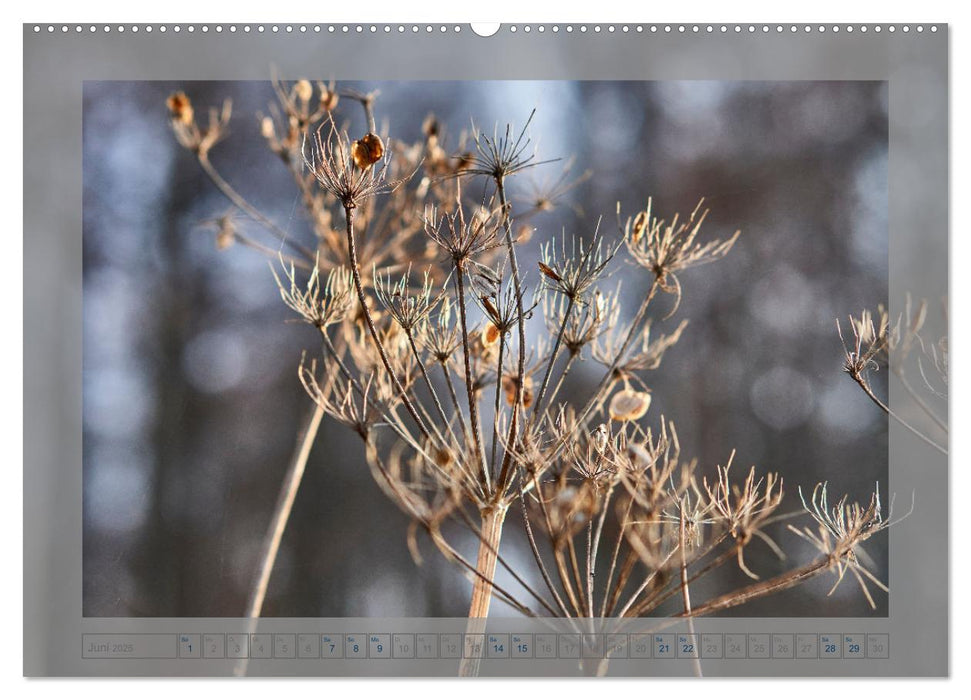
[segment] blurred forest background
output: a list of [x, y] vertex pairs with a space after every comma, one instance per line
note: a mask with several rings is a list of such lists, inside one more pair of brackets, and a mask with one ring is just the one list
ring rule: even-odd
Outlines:
[[[743, 234], [726, 260], [683, 274], [684, 302], [676, 317], [655, 327], [669, 332], [683, 317], [691, 322], [658, 371], [643, 375], [654, 394], [647, 420], [655, 426], [661, 413], [676, 421], [685, 457], [697, 457], [708, 475], [736, 449], [735, 470], [779, 471], [785, 480], [788, 511], [800, 508], [796, 488], [829, 479], [831, 491], [864, 499], [887, 474], [887, 420], [841, 371], [842, 352], [834, 321], [886, 300], [888, 271], [887, 194], [887, 84], [875, 82], [507, 82], [342, 83], [363, 91], [380, 90], [375, 114], [397, 140], [417, 141], [429, 112], [441, 119], [454, 147], [463, 129], [524, 122], [534, 107], [538, 110], [530, 130], [540, 158], [577, 158], [573, 173], [592, 172], [554, 211], [538, 217], [523, 267], [534, 272], [538, 245], [561, 231], [589, 235], [600, 215], [613, 228], [617, 201], [631, 215], [652, 195], [658, 215], [688, 214], [702, 195], [711, 212], [701, 238]], [[212, 220], [230, 207], [169, 130], [165, 97], [184, 89], [199, 113], [232, 98], [231, 135], [210, 153], [215, 166], [250, 201], [302, 241], [311, 236], [289, 174], [260, 137], [258, 117], [274, 99], [270, 82], [90, 82], [85, 85], [83, 124], [84, 176], [84, 433], [84, 616], [241, 616], [255, 576], [260, 548], [298, 430], [311, 403], [296, 378], [301, 351], [318, 349], [311, 328], [289, 322], [264, 256], [238, 246], [217, 252]], [[267, 616], [463, 616], [471, 585], [424, 541], [425, 564], [416, 567], [405, 547], [407, 520], [379, 491], [366, 468], [359, 438], [325, 419], [297, 499], [263, 611]], [[832, 579], [825, 575], [811, 584], [740, 608], [735, 615], [872, 615], [852, 581], [827, 598]], [[505, 556], [538, 580], [517, 516], [508, 518]], [[555, 181], [564, 163], [537, 167], [512, 179], [521, 205], [538, 184]], [[777, 538], [795, 562], [807, 560], [813, 553], [780, 525]], [[646, 289], [647, 277], [624, 265], [618, 275], [633, 300]], [[567, 392], [585, 395], [600, 376], [591, 361], [586, 372], [576, 371]], [[766, 577], [785, 567], [765, 547], [748, 565]], [[886, 536], [868, 545], [877, 575], [887, 579]], [[707, 582], [709, 590], [749, 581], [735, 569]], [[887, 614], [887, 596], [878, 594], [878, 614]], [[498, 603], [493, 614], [513, 614]]]

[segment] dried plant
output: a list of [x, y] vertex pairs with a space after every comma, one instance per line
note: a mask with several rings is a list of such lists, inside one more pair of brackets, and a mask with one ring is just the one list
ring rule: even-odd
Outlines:
[[[882, 411], [926, 444], [941, 453], [947, 454], [948, 424], [929, 402], [934, 399], [942, 400], [946, 405], [948, 378], [947, 349], [947, 336], [942, 336], [934, 343], [926, 343], [920, 334], [926, 321], [927, 302], [921, 302], [915, 312], [911, 299], [908, 294], [903, 312], [892, 325], [888, 313], [882, 305], [878, 306], [876, 315], [866, 309], [857, 317], [849, 316], [850, 335], [845, 336], [838, 320], [837, 330], [844, 349], [843, 369]], [[879, 370], [881, 366], [888, 366], [915, 405], [930, 424], [927, 429], [943, 436], [944, 444], [907, 420], [875, 394], [870, 378], [870, 372]], [[917, 367], [924, 382], [924, 393], [918, 392], [908, 379], [907, 370], [912, 361]], [[933, 368], [934, 379], [930, 378], [928, 368]]]
[[[669, 599], [680, 600], [676, 615], [707, 615], [789, 587], [828, 571], [857, 576], [870, 603], [875, 604], [864, 580], [885, 588], [857, 559], [857, 547], [891, 522], [882, 517], [878, 495], [866, 507], [840, 502], [830, 510], [825, 485], [817, 486], [804, 508], [820, 528], [794, 530], [820, 550], [821, 558], [764, 580], [745, 555], [754, 546], [785, 556], [766, 528], [782, 518], [782, 479], [752, 469], [735, 482], [730, 460], [710, 478], [682, 453], [674, 421], [650, 418], [651, 392], [642, 374], [657, 370], [686, 330], [686, 320], [666, 335], [652, 334], [652, 325], [678, 312], [685, 272], [727, 256], [740, 236], [711, 240], [701, 230], [707, 214], [700, 203], [688, 217], [659, 218], [652, 203], [619, 222], [617, 235], [608, 239], [600, 225], [574, 236], [564, 232], [544, 245], [532, 289], [519, 261], [522, 219], [551, 208], [572, 185], [565, 174], [518, 212], [508, 194], [509, 180], [539, 165], [526, 126], [462, 135], [450, 156], [441, 124], [429, 116], [421, 143], [398, 145], [375, 127], [376, 97], [317, 83], [274, 83], [278, 100], [260, 126], [269, 147], [288, 166], [316, 235], [310, 243], [295, 242], [241, 197], [208, 163], [208, 150], [226, 134], [229, 106], [199, 129], [188, 97], [180, 93], [169, 99], [174, 132], [226, 196], [281, 252], [271, 258], [284, 304], [319, 333], [323, 354], [300, 364], [299, 377], [320, 414], [327, 414], [362, 437], [366, 461], [382, 489], [472, 581], [469, 619], [486, 618], [493, 597], [530, 616], [543, 614], [577, 620], [655, 615]], [[846, 371], [873, 397], [865, 376], [893, 338], [884, 314], [851, 320], [853, 338], [846, 352]], [[536, 569], [518, 570], [501, 553], [502, 536], [509, 510], [518, 510]], [[735, 566], [755, 582], [704, 601], [691, 594], [694, 583], [723, 566]], [[601, 378], [581, 403], [564, 399], [561, 390], [573, 366], [590, 358], [600, 365]], [[603, 287], [623, 250], [642, 272], [647, 289], [640, 297]], [[289, 509], [284, 497], [275, 517], [249, 616], [256, 618]], [[455, 522], [475, 534], [480, 545], [474, 558], [464, 554], [443, 526]], [[366, 126], [359, 139], [338, 123], [353, 107], [363, 110]], [[237, 226], [218, 236], [272, 250]], [[540, 315], [546, 335], [531, 344], [526, 322]], [[303, 467], [298, 464], [282, 489], [291, 504]], [[522, 594], [496, 583], [499, 566], [517, 582]], [[474, 178], [483, 198], [470, 201], [461, 185]], [[654, 313], [658, 291], [674, 299], [665, 313]], [[898, 343], [913, 343], [920, 325], [912, 322]], [[946, 366], [946, 347], [934, 354], [934, 367]], [[622, 308], [628, 297], [638, 302], [632, 310]], [[414, 528], [407, 537], [415, 552]]]

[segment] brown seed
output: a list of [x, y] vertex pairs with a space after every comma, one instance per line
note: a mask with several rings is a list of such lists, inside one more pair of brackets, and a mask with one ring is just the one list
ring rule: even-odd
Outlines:
[[447, 467], [452, 461], [452, 454], [443, 448], [436, 449], [434, 457], [436, 465], [441, 468]]
[[539, 269], [543, 274], [557, 282], [562, 281], [562, 279], [558, 273], [554, 270], [542, 262], [538, 262]]
[[371, 132], [358, 140], [353, 142], [351, 146], [351, 155], [356, 166], [362, 170], [365, 170], [380, 160], [383, 156], [385, 151], [383, 143], [379, 136]]
[[186, 94], [182, 91], [171, 94], [167, 99], [167, 106], [171, 113], [174, 120], [183, 124], [188, 125], [192, 124], [194, 120], [194, 113], [191, 102]]
[[484, 346], [488, 348], [494, 346], [499, 342], [500, 336], [500, 332], [494, 324], [488, 323], [482, 331], [481, 338]]
[[633, 242], [639, 241], [644, 235], [647, 225], [647, 213], [644, 211], [638, 213], [633, 222], [631, 235]]
[[499, 318], [500, 314], [488, 296], [482, 295], [480, 299], [488, 314], [493, 318]]
[[[505, 392], [508, 405], [514, 405], [516, 400], [516, 391], [519, 383], [517, 377], [510, 375], [503, 376], [503, 388]], [[531, 377], [526, 377], [524, 383], [522, 397], [524, 407], [529, 408], [532, 404], [534, 396], [532, 391], [533, 387], [533, 382]]]

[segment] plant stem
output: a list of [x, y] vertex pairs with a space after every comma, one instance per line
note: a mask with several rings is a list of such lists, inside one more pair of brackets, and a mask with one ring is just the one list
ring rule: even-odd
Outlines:
[[[245, 615], [249, 620], [249, 629], [250, 633], [255, 629], [256, 621], [261, 615], [270, 578], [274, 568], [282, 538], [291, 514], [294, 501], [302, 481], [308, 458], [324, 414], [323, 408], [316, 404], [298, 441], [298, 447], [291, 461], [281, 487], [274, 513], [265, 537], [260, 562], [258, 577], [250, 596]], [[244, 659], [237, 668], [237, 675], [245, 675], [248, 663]]]
[[858, 374], [851, 374], [851, 376], [871, 400], [888, 415], [924, 442], [946, 456], [949, 452], [944, 448], [905, 421], [878, 398], [869, 387], [868, 382], [863, 377]]
[[528, 510], [523, 487], [523, 482], [522, 477], [518, 480], [519, 490], [518, 494], [524, 523], [524, 527], [530, 547], [543, 579], [554, 598], [564, 618], [569, 618], [570, 614], [555, 587], [551, 577], [539, 551], [529, 518]]
[[470, 415], [470, 422], [475, 444], [476, 454], [480, 462], [484, 488], [488, 488], [490, 481], [490, 477], [481, 436], [477, 399], [475, 395], [475, 382], [472, 375], [466, 309], [466, 298], [464, 284], [464, 266], [456, 264], [456, 281], [458, 292], [461, 329], [462, 330], [465, 379]]
[[[425, 364], [418, 349], [413, 333], [411, 329], [406, 329], [406, 335], [408, 340], [414, 357], [431, 396], [439, 417], [444, 427], [454, 439], [455, 437], [451, 424], [446, 415], [437, 393], [431, 381]], [[445, 443], [444, 437], [440, 431], [436, 430], [438, 437]], [[435, 429], [434, 422], [428, 421], [432, 424], [432, 428]]]
[[496, 453], [498, 442], [499, 420], [500, 416], [503, 372], [503, 368], [505, 344], [505, 334], [500, 332], [497, 370], [494, 412], [493, 431], [493, 438], [491, 448], [490, 468], [494, 471], [496, 467]]
[[542, 382], [541, 387], [535, 402], [535, 410], [532, 421], [535, 422], [543, 412], [543, 402], [551, 377], [553, 367], [561, 345], [566, 325], [567, 325], [575, 303], [575, 298], [571, 295], [568, 299], [567, 308], [557, 334], [555, 342], [546, 369]]
[[198, 160], [203, 170], [221, 193], [237, 207], [261, 224], [284, 244], [289, 246], [304, 256], [310, 261], [315, 260], [315, 254], [311, 250], [291, 239], [285, 231], [254, 207], [231, 186], [218, 172], [211, 163], [207, 153], [201, 151], [198, 155]]
[[[685, 503], [682, 499], [680, 510], [679, 526], [680, 556], [680, 575], [684, 614], [688, 619], [688, 631], [693, 639], [695, 631], [692, 614], [692, 609], [687, 569], [688, 563], [686, 549], [686, 528]], [[700, 651], [694, 655], [693, 666], [697, 677], [703, 676], [700, 660]]]
[[813, 562], [804, 566], [763, 581], [755, 583], [732, 592], [712, 599], [694, 608], [690, 614], [694, 617], [706, 615], [740, 605], [754, 598], [789, 589], [831, 568], [839, 558], [834, 554], [821, 557]]
[[476, 568], [482, 575], [474, 585], [468, 617], [473, 618], [484, 618], [488, 616], [492, 589], [492, 582], [496, 568], [498, 548], [500, 543], [503, 525], [507, 510], [507, 506], [496, 506], [485, 509], [481, 514], [482, 524], [480, 536], [480, 544]]
[[353, 225], [354, 215], [354, 209], [345, 207], [347, 241], [352, 275], [360, 304], [368, 327], [383, 364], [389, 375], [403, 403], [424, 437], [428, 438], [429, 434], [424, 424], [412, 403], [391, 364], [377, 331], [365, 297], [357, 256]]
[[603, 395], [613, 379], [613, 375], [637, 334], [639, 328], [646, 314], [648, 308], [659, 286], [659, 278], [655, 277], [644, 300], [636, 313], [629, 330], [621, 346], [587, 404], [577, 418], [578, 425], [582, 425], [593, 407], [603, 400]]
[[902, 370], [895, 373], [898, 378], [911, 397], [917, 404], [940, 429], [947, 435], [949, 431], [948, 426], [912, 387], [906, 378]]
[[[489, 612], [497, 561], [498, 549], [500, 544], [503, 524], [507, 511], [507, 505], [486, 507], [481, 513], [481, 530], [479, 534], [480, 542], [476, 567], [477, 576], [474, 581], [468, 617], [467, 634], [481, 634], [484, 630], [485, 622]], [[460, 667], [459, 676], [472, 677], [478, 676], [483, 649], [479, 649], [480, 653], [464, 660]]]
[[506, 449], [497, 483], [499, 493], [506, 487], [511, 469], [512, 457], [511, 447], [516, 443], [519, 415], [523, 408], [523, 391], [525, 384], [526, 349], [525, 318], [522, 300], [523, 291], [515, 246], [513, 239], [511, 220], [511, 208], [507, 201], [504, 184], [504, 177], [496, 177], [497, 190], [503, 214], [503, 223], [505, 234], [505, 242], [509, 257], [517, 308], [518, 320], [517, 326], [519, 339], [516, 396], [511, 417], [507, 443], [510, 448]]

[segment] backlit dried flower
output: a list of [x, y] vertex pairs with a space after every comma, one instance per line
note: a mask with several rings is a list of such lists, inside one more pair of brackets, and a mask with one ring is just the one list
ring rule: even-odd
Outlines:
[[373, 133], [369, 133], [360, 139], [352, 143], [350, 152], [356, 166], [362, 170], [369, 168], [383, 157], [385, 152], [385, 148], [383, 143], [379, 136]]
[[[346, 210], [355, 209], [366, 199], [395, 191], [408, 177], [392, 181], [387, 178], [390, 165], [390, 154], [386, 155], [379, 138], [375, 136], [375, 140], [362, 140], [350, 143], [348, 137], [338, 131], [332, 119], [328, 119], [313, 132], [309, 149], [304, 143], [304, 161], [323, 189], [336, 197]], [[381, 159], [372, 157], [377, 153], [384, 155], [381, 167], [372, 167]]]
[[675, 214], [670, 224], [652, 215], [652, 200], [648, 199], [648, 207], [632, 220], [628, 219], [626, 230], [627, 245], [632, 257], [641, 265], [653, 273], [662, 290], [677, 296], [673, 312], [678, 308], [681, 296], [681, 287], [676, 273], [688, 268], [708, 263], [724, 257], [735, 243], [740, 233], [736, 231], [732, 237], [723, 241], [717, 239], [703, 244], [695, 241], [708, 212], [700, 211], [702, 199], [686, 221], [679, 221], [679, 215]]
[[871, 312], [865, 309], [858, 317], [849, 316], [850, 326], [852, 330], [853, 338], [849, 346], [843, 336], [842, 329], [837, 320], [838, 333], [844, 347], [844, 370], [855, 379], [859, 378], [867, 369], [876, 368], [876, 358], [884, 356], [888, 346], [889, 318], [885, 309], [881, 305], [878, 309], [878, 317], [876, 323]]
[[625, 389], [614, 395], [610, 402], [609, 411], [612, 420], [619, 421], [636, 421], [645, 415], [650, 406], [651, 398], [650, 393]]

